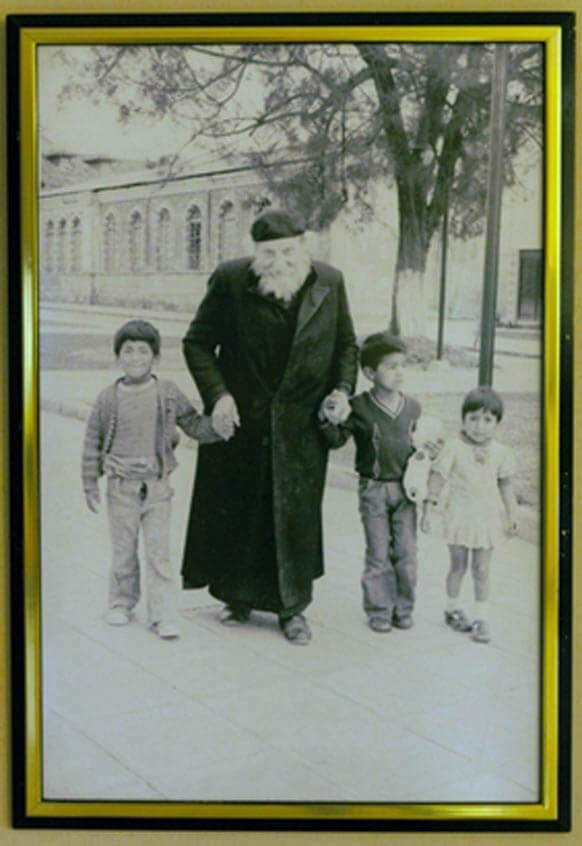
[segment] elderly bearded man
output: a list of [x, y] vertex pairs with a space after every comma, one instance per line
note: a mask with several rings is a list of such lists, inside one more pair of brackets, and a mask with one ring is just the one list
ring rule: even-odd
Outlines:
[[348, 398], [354, 390], [357, 371], [357, 347], [342, 275], [337, 269], [309, 258], [302, 225], [287, 212], [272, 210], [260, 215], [250, 228], [256, 255], [221, 263], [210, 278], [209, 288], [183, 341], [185, 359], [216, 430], [225, 440], [214, 445], [200, 446], [182, 572], [184, 588], [208, 587], [212, 595], [226, 603], [221, 620], [229, 625], [247, 622], [252, 609], [275, 612], [285, 637], [294, 644], [308, 644], [312, 634], [302, 613], [312, 599], [312, 581], [323, 574], [321, 509], [328, 451], [318, 431], [317, 414], [323, 401], [329, 418], [343, 421], [349, 414]]

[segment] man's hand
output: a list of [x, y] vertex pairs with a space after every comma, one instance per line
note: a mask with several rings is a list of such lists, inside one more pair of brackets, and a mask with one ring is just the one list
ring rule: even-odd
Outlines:
[[218, 399], [213, 408], [211, 417], [213, 430], [225, 440], [228, 440], [234, 435], [235, 427], [240, 425], [240, 420], [237, 407], [234, 398], [229, 394], [225, 394]]
[[99, 513], [100, 507], [100, 497], [98, 489], [93, 490], [85, 491], [85, 496], [87, 505], [90, 510], [94, 513]]
[[320, 408], [320, 416], [327, 420], [333, 425], [337, 425], [344, 422], [349, 417], [351, 410], [348, 398], [345, 392], [335, 388], [323, 401]]

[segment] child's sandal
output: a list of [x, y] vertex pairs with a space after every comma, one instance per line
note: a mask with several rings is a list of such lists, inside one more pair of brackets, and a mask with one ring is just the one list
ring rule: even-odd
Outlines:
[[457, 609], [451, 612], [445, 610], [445, 623], [455, 631], [464, 632], [470, 632], [472, 629], [472, 624], [461, 609]]

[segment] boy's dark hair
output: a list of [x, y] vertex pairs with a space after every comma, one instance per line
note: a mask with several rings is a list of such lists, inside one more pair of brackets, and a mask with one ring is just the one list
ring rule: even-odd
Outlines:
[[383, 357], [395, 353], [406, 354], [406, 347], [401, 338], [386, 331], [370, 335], [364, 339], [360, 349], [360, 363], [362, 368], [369, 367], [375, 370]]
[[463, 400], [462, 409], [462, 419], [468, 413], [480, 410], [482, 409], [492, 414], [497, 418], [498, 422], [502, 419], [504, 410], [502, 398], [495, 390], [488, 386], [480, 386], [468, 392]]
[[113, 344], [115, 354], [117, 357], [125, 341], [129, 340], [134, 341], [145, 341], [151, 348], [153, 353], [156, 357], [160, 354], [161, 342], [160, 333], [152, 324], [147, 321], [139, 319], [135, 319], [129, 321], [119, 328], [115, 334]]

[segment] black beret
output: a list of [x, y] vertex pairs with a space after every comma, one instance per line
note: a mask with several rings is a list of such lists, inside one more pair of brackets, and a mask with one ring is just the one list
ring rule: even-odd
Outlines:
[[256, 218], [251, 228], [251, 234], [253, 241], [258, 242], [300, 236], [305, 232], [305, 228], [302, 222], [296, 217], [284, 211], [272, 210], [268, 210]]

